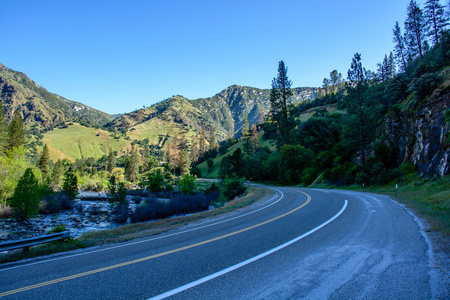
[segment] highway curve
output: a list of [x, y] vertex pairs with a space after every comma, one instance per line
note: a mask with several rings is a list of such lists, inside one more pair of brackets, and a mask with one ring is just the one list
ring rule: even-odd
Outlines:
[[427, 299], [447, 296], [433, 272], [429, 245], [413, 216], [401, 206], [384, 196], [344, 191], [289, 188], [274, 188], [273, 196], [243, 211], [181, 228], [155, 237], [74, 252], [47, 259], [20, 263], [0, 267], [0, 297], [7, 299], [152, 299], [269, 299]]

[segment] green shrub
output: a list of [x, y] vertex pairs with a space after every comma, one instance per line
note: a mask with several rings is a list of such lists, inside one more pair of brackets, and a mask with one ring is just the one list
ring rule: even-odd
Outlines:
[[189, 194], [193, 194], [196, 192], [197, 188], [195, 184], [195, 181], [196, 177], [189, 174], [186, 174], [182, 176], [179, 182], [178, 186], [182, 194], [186, 195]]
[[46, 233], [46, 234], [50, 234], [59, 233], [66, 231], [66, 229], [65, 225], [61, 224], [56, 226]]
[[208, 158], [207, 163], [208, 169], [212, 169], [212, 168], [214, 164], [214, 162], [212, 158]]
[[113, 220], [118, 223], [126, 223], [129, 213], [129, 207], [127, 203], [118, 203], [120, 204], [116, 205], [112, 213], [113, 217]]
[[148, 174], [148, 188], [151, 192], [156, 193], [163, 191], [164, 187], [164, 177], [162, 174], [160, 169], [156, 169], [156, 170]]
[[418, 109], [421, 104], [426, 97], [430, 95], [441, 82], [442, 78], [438, 75], [434, 73], [426, 73], [418, 78], [414, 78], [408, 86], [408, 91], [413, 93], [413, 99], [414, 101], [410, 103], [410, 109]]
[[312, 167], [308, 168], [307, 168], [302, 172], [301, 177], [301, 181], [305, 187], [313, 183], [316, 178], [317, 178], [318, 174], [317, 169], [315, 168], [310, 168]]
[[231, 200], [237, 196], [241, 195], [245, 192], [247, 188], [244, 186], [243, 181], [235, 176], [230, 176], [232, 177], [227, 176], [223, 182], [220, 191], [219, 201], [224, 203]]
[[[338, 165], [332, 169], [324, 171], [324, 180], [328, 183], [333, 184], [339, 186], [346, 185], [350, 185], [354, 183], [358, 173], [360, 172], [360, 167], [353, 164], [349, 162], [345, 162], [344, 164]], [[357, 182], [362, 183], [364, 179], [360, 174]]]
[[198, 177], [196, 178], [201, 178], [202, 176], [201, 170], [196, 166], [195, 166], [191, 168], [191, 172], [190, 170], [191, 175], [196, 176]]
[[206, 195], [207, 194], [211, 194], [209, 193], [219, 192], [219, 188], [214, 182], [204, 191]]

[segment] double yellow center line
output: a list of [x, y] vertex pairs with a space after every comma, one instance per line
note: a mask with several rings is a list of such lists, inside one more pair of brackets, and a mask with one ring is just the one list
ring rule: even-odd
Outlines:
[[178, 252], [186, 250], [210, 243], [236, 235], [253, 229], [259, 227], [277, 220], [287, 216], [297, 211], [307, 205], [311, 201], [311, 197], [307, 194], [301, 191], [295, 191], [301, 193], [307, 196], [307, 200], [302, 204], [294, 209], [285, 213], [281, 215], [268, 220], [246, 228], [227, 234], [207, 240], [197, 243], [179, 248], [153, 255], [130, 261], [117, 264], [110, 266], [89, 271], [85, 272], [40, 283], [9, 291], [0, 293], [0, 297], [4, 297], [10, 295], [34, 289], [41, 287], [48, 286], [53, 284], [70, 280], [94, 274], [103, 272], [114, 269], [146, 261]]

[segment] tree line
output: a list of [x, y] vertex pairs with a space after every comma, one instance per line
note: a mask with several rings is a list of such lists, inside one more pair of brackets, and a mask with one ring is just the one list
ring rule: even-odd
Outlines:
[[[280, 60], [277, 76], [273, 78], [270, 96], [271, 110], [264, 123], [259, 127], [264, 130], [263, 138], [276, 140], [277, 151], [272, 151], [266, 147], [260, 148], [253, 152], [244, 152], [240, 148], [222, 159], [219, 171], [220, 178], [234, 175], [257, 181], [286, 184], [302, 184], [306, 186], [314, 183], [326, 183], [335, 185], [366, 184], [380, 184], [387, 183], [410, 172], [415, 172], [415, 166], [410, 162], [403, 162], [397, 145], [387, 136], [382, 127], [384, 116], [398, 116], [402, 114], [414, 114], [444, 78], [439, 73], [450, 64], [450, 38], [448, 30], [448, 14], [438, 0], [427, 0], [423, 11], [415, 1], [411, 0], [407, 8], [407, 17], [404, 23], [405, 33], [400, 34], [398, 21], [393, 30], [394, 53], [386, 54], [384, 58], [377, 66], [377, 72], [365, 70], [361, 53], [356, 53], [350, 62], [346, 80], [334, 69], [330, 74], [330, 78], [325, 78], [318, 97], [313, 102], [297, 105], [290, 103], [292, 81], [288, 78], [286, 65]], [[307, 109], [332, 103], [342, 112], [332, 113], [324, 109], [317, 109], [313, 116], [306, 121], [300, 121], [300, 114]]]

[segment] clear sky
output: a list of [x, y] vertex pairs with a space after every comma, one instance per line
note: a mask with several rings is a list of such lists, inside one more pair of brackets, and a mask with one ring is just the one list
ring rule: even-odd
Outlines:
[[[270, 89], [272, 78], [277, 75], [278, 61], [283, 60], [288, 67], [288, 75], [295, 87], [319, 87], [332, 70], [336, 69], [346, 77], [354, 53], [361, 53], [363, 66], [375, 72], [377, 64], [393, 49], [392, 30], [397, 20], [403, 26], [409, 0], [295, 0], [257, 1], [171, 0], [167, 1], [139, 0], [84, 0], [76, 1], [54, 0], [0, 0], [0, 62], [9, 68], [26, 73], [32, 79], [49, 91], [108, 113], [126, 113], [176, 95], [182, 95], [189, 99], [212, 96], [233, 84]], [[422, 8], [424, 1], [418, 1]]]

